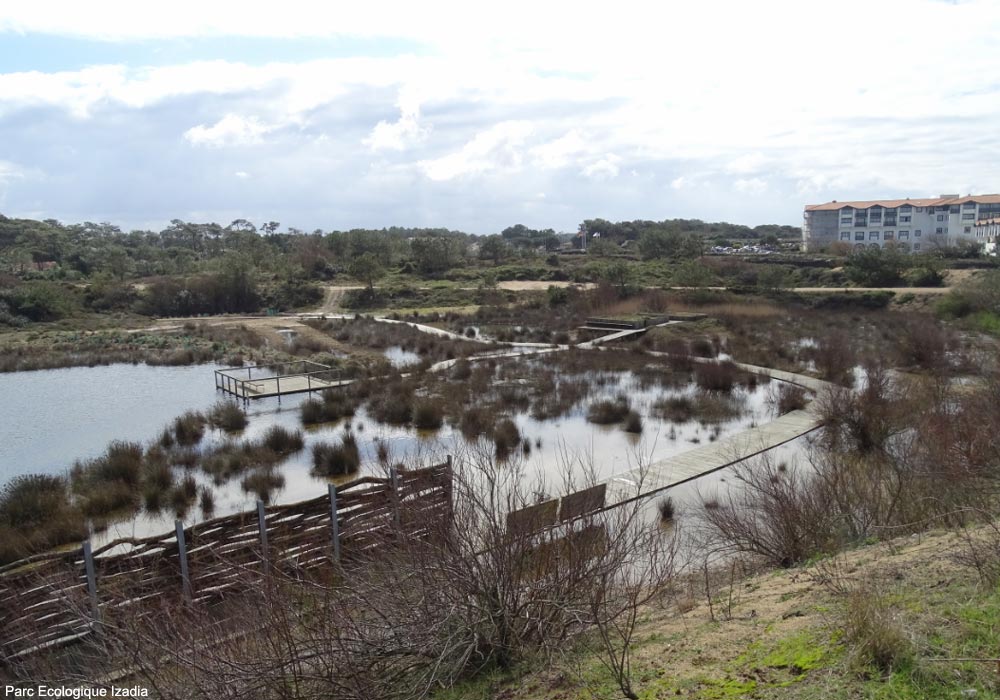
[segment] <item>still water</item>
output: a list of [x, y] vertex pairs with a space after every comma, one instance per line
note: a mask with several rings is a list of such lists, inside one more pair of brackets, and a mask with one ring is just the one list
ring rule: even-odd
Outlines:
[[[97, 457], [113, 439], [150, 442], [176, 417], [187, 410], [205, 410], [224, 396], [214, 388], [213, 366], [155, 367], [144, 365], [114, 365], [94, 368], [72, 368], [0, 375], [0, 482], [25, 473], [64, 473], [76, 459]], [[623, 372], [567, 415], [554, 420], [540, 421], [523, 412], [512, 416], [531, 449], [524, 462], [529, 473], [544, 476], [544, 489], [550, 493], [560, 490], [563, 465], [592, 463], [599, 478], [637, 466], [637, 460], [662, 459], [773, 418], [766, 403], [768, 386], [737, 390], [745, 406], [745, 413], [711, 428], [693, 420], [675, 424], [652, 417], [651, 404], [662, 396], [692, 394], [694, 386], [643, 388], [629, 372]], [[311, 475], [311, 448], [315, 443], [335, 441], [349, 428], [354, 434], [361, 452], [362, 472], [377, 471], [376, 446], [380, 442], [388, 446], [391, 459], [417, 465], [440, 462], [446, 454], [460, 454], [467, 445], [459, 432], [448, 425], [433, 432], [379, 424], [362, 409], [351, 419], [304, 429], [306, 447], [279, 466], [285, 485], [271, 494], [272, 503], [294, 502], [326, 493], [327, 480]], [[252, 401], [247, 408], [248, 426], [236, 438], [253, 440], [274, 424], [301, 430], [299, 405], [307, 395]], [[596, 426], [585, 419], [587, 402], [624, 392], [644, 418], [645, 429], [641, 437], [623, 432], [620, 426]], [[257, 496], [242, 491], [239, 477], [215, 487], [208, 476], [193, 469], [197, 482], [211, 488], [215, 497], [214, 517], [252, 508]], [[168, 531], [175, 515], [165, 512], [156, 515], [140, 514], [133, 519], [113, 525], [97, 538], [98, 543], [124, 536], [142, 536]], [[208, 429], [202, 449], [231, 437]], [[184, 516], [191, 524], [205, 518], [196, 506]], [[691, 486], [678, 493], [682, 501], [691, 501]], [[721, 475], [704, 481], [718, 483]]]
[[154, 438], [168, 422], [188, 409], [205, 409], [218, 399], [213, 378], [214, 365], [171, 367], [119, 364], [99, 367], [81, 367], [0, 374], [0, 484], [17, 475], [32, 473], [63, 473], [75, 459], [97, 457], [115, 438], [145, 442]]

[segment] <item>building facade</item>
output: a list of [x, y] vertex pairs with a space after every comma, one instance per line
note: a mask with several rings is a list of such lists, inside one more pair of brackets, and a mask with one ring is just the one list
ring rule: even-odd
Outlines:
[[943, 195], [937, 198], [833, 202], [806, 206], [804, 211], [803, 250], [814, 252], [828, 249], [836, 243], [854, 248], [892, 246], [905, 251], [924, 252], [937, 248], [973, 244], [984, 247], [988, 222], [1000, 218], [1000, 194], [985, 195]]

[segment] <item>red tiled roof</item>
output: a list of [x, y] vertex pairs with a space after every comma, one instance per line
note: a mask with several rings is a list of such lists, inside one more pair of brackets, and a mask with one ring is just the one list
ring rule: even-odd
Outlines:
[[806, 206], [804, 211], [828, 211], [846, 208], [863, 209], [879, 206], [886, 208], [895, 208], [905, 205], [921, 207], [955, 205], [970, 202], [985, 204], [1000, 204], [1000, 194], [988, 194], [986, 195], [972, 195], [961, 197], [947, 197], [916, 199], [893, 199], [858, 201], [831, 202]]

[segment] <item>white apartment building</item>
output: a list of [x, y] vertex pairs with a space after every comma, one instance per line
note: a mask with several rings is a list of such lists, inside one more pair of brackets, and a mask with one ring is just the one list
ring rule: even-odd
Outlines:
[[1000, 218], [1000, 194], [983, 195], [942, 195], [937, 198], [833, 202], [806, 206], [804, 211], [803, 250], [813, 252], [823, 250], [838, 242], [857, 248], [894, 246], [911, 252], [925, 252], [936, 248], [954, 246], [969, 242], [986, 247], [989, 228], [987, 222]]

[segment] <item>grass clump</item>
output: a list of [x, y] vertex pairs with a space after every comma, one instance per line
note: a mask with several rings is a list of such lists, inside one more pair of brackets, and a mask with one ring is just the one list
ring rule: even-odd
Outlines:
[[699, 387], [708, 391], [731, 392], [741, 373], [734, 363], [730, 361], [722, 362], [708, 362], [696, 364], [694, 368], [695, 380]]
[[521, 436], [518, 428], [514, 421], [509, 418], [502, 418], [493, 429], [492, 439], [495, 445], [497, 457], [502, 460], [507, 459], [519, 445], [521, 441]]
[[173, 433], [176, 443], [182, 446], [192, 446], [198, 444], [204, 435], [207, 419], [203, 414], [193, 411], [188, 411], [174, 420], [173, 427]]
[[277, 455], [284, 456], [302, 450], [304, 446], [304, 439], [301, 431], [292, 431], [279, 425], [275, 425], [270, 427], [265, 433], [260, 443], [263, 447]]
[[694, 402], [690, 397], [684, 396], [675, 396], [659, 400], [653, 406], [654, 410], [662, 419], [678, 423], [689, 421], [695, 416], [695, 406]]
[[262, 501], [266, 503], [270, 501], [272, 491], [279, 490], [285, 486], [285, 480], [283, 476], [267, 468], [260, 468], [248, 474], [242, 481], [241, 486], [246, 493], [254, 493]]
[[641, 434], [643, 430], [643, 423], [641, 415], [632, 409], [625, 417], [622, 427], [624, 431], [633, 434]]
[[871, 666], [887, 674], [912, 659], [912, 645], [900, 626], [897, 614], [883, 592], [863, 586], [850, 592], [845, 603], [843, 622], [844, 638], [849, 645], [854, 663], [860, 667]]
[[207, 420], [213, 427], [228, 431], [238, 431], [244, 429], [248, 422], [245, 412], [235, 403], [228, 401], [220, 401], [213, 406], [208, 413]]
[[88, 517], [103, 517], [116, 512], [134, 508], [138, 505], [144, 452], [140, 444], [121, 441], [113, 441], [102, 456], [82, 463], [76, 463], [71, 471], [72, 490], [77, 497], [82, 512]]
[[60, 476], [32, 474], [15, 477], [6, 483], [0, 493], [0, 564], [10, 563], [36, 552], [67, 543], [84, 539], [87, 533], [80, 513], [70, 502], [67, 480]]
[[360, 454], [356, 439], [352, 433], [345, 433], [339, 444], [319, 443], [313, 446], [313, 470], [315, 474], [328, 477], [341, 476], [357, 472], [360, 467]]
[[660, 515], [661, 522], [666, 523], [673, 522], [676, 515], [676, 506], [671, 496], [663, 496], [657, 503], [657, 509]]
[[357, 407], [355, 401], [346, 391], [328, 389], [321, 393], [321, 399], [310, 398], [301, 405], [301, 419], [304, 425], [312, 425], [336, 421], [343, 418], [352, 417], [356, 412]]
[[416, 428], [424, 430], [436, 430], [440, 429], [443, 423], [443, 410], [440, 404], [430, 399], [422, 399], [415, 402], [413, 409], [413, 423]]
[[780, 383], [776, 393], [773, 393], [768, 397], [770, 402], [779, 415], [784, 415], [792, 411], [804, 409], [808, 403], [806, 392], [802, 387], [792, 384], [784, 383]]
[[605, 399], [596, 401], [591, 404], [588, 409], [587, 420], [596, 424], [611, 424], [618, 423], [624, 420], [631, 410], [630, 404], [627, 398], [623, 395], [619, 395], [613, 399]]

